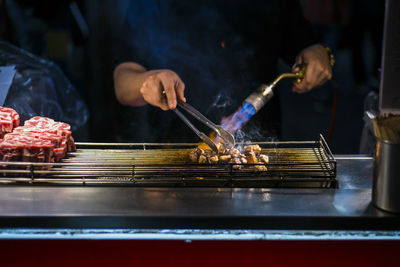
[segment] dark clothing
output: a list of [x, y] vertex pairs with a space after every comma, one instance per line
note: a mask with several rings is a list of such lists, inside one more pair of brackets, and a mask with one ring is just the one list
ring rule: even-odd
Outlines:
[[371, 42], [373, 51], [372, 56], [375, 57], [371, 59], [373, 64], [372, 69], [373, 71], [372, 76], [378, 80], [379, 74], [379, 70], [381, 63], [381, 59], [382, 43], [385, 1], [365, 0], [351, 0], [351, 20], [347, 32], [347, 41], [351, 49], [352, 55], [352, 68], [355, 85], [360, 85], [367, 82], [369, 76], [365, 62], [365, 52], [363, 53], [364, 38], [366, 34], [370, 33]]
[[[114, 52], [115, 64], [125, 61], [133, 61], [141, 64], [148, 69], [172, 69], [179, 75], [185, 84], [185, 95], [189, 103], [218, 124], [222, 117], [229, 115], [237, 109], [245, 98], [261, 84], [270, 82], [277, 74], [275, 69], [279, 57], [283, 58], [290, 65], [294, 63], [295, 56], [304, 48], [313, 43], [310, 26], [304, 18], [298, 1], [253, 1], [235, 0], [229, 1], [217, 0], [189, 1], [167, 0], [142, 0], [128, 1], [110, 2], [111, 13], [116, 12], [112, 31], [113, 41], [118, 43]], [[142, 107], [126, 107], [121, 115], [123, 120], [121, 127], [121, 141], [140, 142], [190, 142], [199, 140], [190, 130], [172, 111], [165, 112], [155, 107], [149, 105]], [[245, 130], [251, 140], [255, 140], [278, 135], [280, 125], [279, 96], [275, 96], [270, 103], [251, 119]]]

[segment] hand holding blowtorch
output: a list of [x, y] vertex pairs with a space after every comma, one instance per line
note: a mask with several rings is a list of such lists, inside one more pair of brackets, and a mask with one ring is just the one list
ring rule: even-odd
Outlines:
[[334, 64], [334, 57], [329, 48], [322, 45], [314, 45], [305, 49], [296, 57], [296, 61], [294, 66], [292, 69], [294, 73], [285, 73], [280, 75], [271, 83], [267, 85], [263, 84], [254, 92], [245, 99], [241, 107], [232, 115], [222, 120], [221, 125], [227, 130], [233, 133], [247, 123], [247, 121], [265, 105], [272, 97], [274, 93], [273, 89], [280, 80], [284, 78], [295, 78], [293, 91], [300, 93], [307, 92], [313, 88], [321, 85], [332, 78], [332, 68]]
[[273, 89], [279, 81], [285, 78], [294, 78], [296, 79], [295, 83], [297, 84], [301, 82], [304, 76], [306, 70], [307, 64], [302, 64], [299, 69], [296, 73], [284, 73], [280, 75], [271, 83], [267, 85], [263, 84], [254, 92], [247, 97], [243, 102], [241, 106], [235, 113], [228, 117], [223, 119], [221, 123], [221, 126], [231, 133], [235, 133], [239, 129], [246, 124], [249, 119], [255, 114], [272, 98], [274, 94]]
[[316, 87], [320, 86], [332, 78], [332, 68], [335, 62], [334, 56], [331, 51], [329, 47], [319, 44], [304, 48], [296, 58], [294, 67], [292, 69], [293, 72], [298, 72], [300, 67], [303, 63], [307, 63], [307, 69], [301, 82], [297, 84], [293, 87], [293, 91], [299, 93], [303, 93], [307, 92]]
[[306, 64], [303, 64], [297, 67], [300, 69], [295, 73], [284, 73], [278, 76], [274, 81], [267, 85], [263, 84], [254, 92], [250, 95], [244, 100], [244, 103], [248, 103], [252, 105], [254, 107], [255, 111], [253, 115], [261, 109], [273, 96], [273, 89], [279, 81], [285, 78], [295, 78], [295, 84], [299, 84], [302, 80], [304, 76], [307, 66]]

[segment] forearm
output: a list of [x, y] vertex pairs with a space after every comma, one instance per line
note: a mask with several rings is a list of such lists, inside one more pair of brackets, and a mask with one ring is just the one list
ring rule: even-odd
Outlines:
[[118, 100], [122, 105], [133, 106], [142, 106], [147, 104], [142, 95], [140, 89], [148, 76], [151, 75], [151, 71], [147, 71], [144, 67], [136, 63], [132, 63], [123, 63], [117, 66], [114, 71], [114, 88], [116, 96]]

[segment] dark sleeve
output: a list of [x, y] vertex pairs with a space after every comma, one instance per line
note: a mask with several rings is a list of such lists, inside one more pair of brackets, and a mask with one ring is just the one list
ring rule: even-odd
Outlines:
[[313, 35], [313, 31], [310, 23], [305, 18], [303, 14], [303, 10], [301, 5], [299, 1], [295, 0], [281, 0], [280, 17], [280, 24], [282, 29], [281, 42], [281, 46], [280, 56], [284, 59], [287, 64], [292, 65], [298, 53], [303, 49], [317, 42]]

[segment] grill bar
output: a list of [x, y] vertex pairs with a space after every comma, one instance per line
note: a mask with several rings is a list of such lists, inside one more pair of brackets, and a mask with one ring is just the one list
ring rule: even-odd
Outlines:
[[148, 186], [196, 186], [283, 187], [336, 187], [336, 162], [324, 139], [321, 135], [319, 140], [315, 141], [295, 142], [259, 142], [263, 153], [269, 156], [270, 162], [267, 166], [268, 171], [259, 172], [250, 166], [253, 164], [246, 164], [242, 170], [235, 170], [232, 164], [194, 164], [189, 161], [188, 153], [199, 144], [184, 143], [176, 144], [148, 144], [94, 143], [77, 143], [78, 151], [71, 153], [60, 163], [0, 162], [0, 183], [6, 184], [21, 183], [59, 185], [109, 185]]

